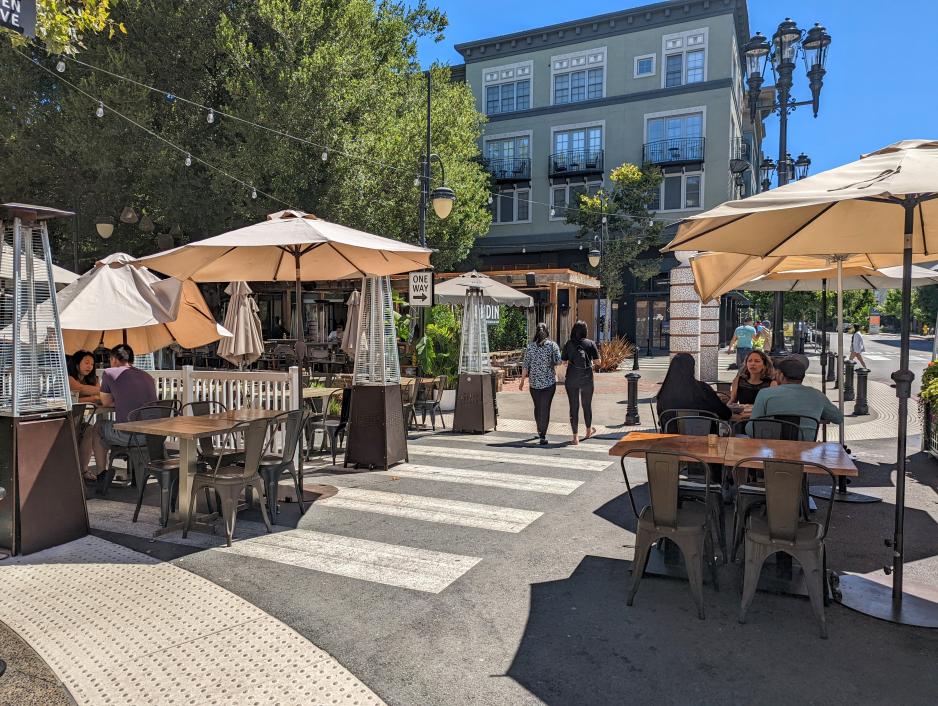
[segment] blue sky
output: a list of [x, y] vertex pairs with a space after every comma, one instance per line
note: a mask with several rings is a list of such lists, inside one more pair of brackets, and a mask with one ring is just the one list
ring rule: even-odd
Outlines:
[[[812, 159], [811, 174], [854, 160], [861, 154], [901, 139], [938, 137], [938, 93], [930, 67], [934, 61], [935, 29], [938, 25], [938, 0], [784, 0], [749, 0], [750, 29], [770, 36], [787, 14], [804, 29], [820, 21], [833, 36], [818, 119], [813, 118], [809, 107], [796, 109], [789, 122], [789, 147], [793, 156], [804, 150]], [[444, 42], [421, 41], [419, 49], [421, 62], [462, 63], [454, 44], [647, 4], [638, 0], [561, 2], [557, 0], [435, 0], [451, 21]], [[768, 136], [764, 145], [767, 156], [777, 157], [777, 115], [768, 120]], [[793, 92], [800, 101], [811, 97], [800, 61]]]

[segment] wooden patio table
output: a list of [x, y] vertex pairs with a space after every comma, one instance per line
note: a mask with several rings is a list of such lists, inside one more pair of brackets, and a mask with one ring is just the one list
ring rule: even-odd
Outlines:
[[[178, 511], [172, 514], [166, 528], [157, 529], [155, 536], [182, 529], [189, 510], [192, 482], [196, 469], [198, 439], [224, 434], [241, 422], [269, 419], [283, 413], [283, 410], [269, 410], [246, 408], [198, 416], [177, 416], [159, 419], [125, 422], [113, 425], [116, 430], [144, 435], [175, 437], [179, 440], [180, 464], [178, 502]], [[194, 527], [201, 529], [208, 527], [199, 521], [200, 528], [193, 523]]]
[[[711, 445], [707, 436], [701, 436], [640, 432], [630, 432], [617, 442], [609, 451], [609, 455], [620, 457], [628, 455], [633, 451], [639, 449], [649, 449], [658, 451], [689, 454], [695, 456], [708, 463], [723, 463], [729, 438], [718, 438], [715, 445]], [[637, 458], [642, 458], [642, 454], [630, 454]]]

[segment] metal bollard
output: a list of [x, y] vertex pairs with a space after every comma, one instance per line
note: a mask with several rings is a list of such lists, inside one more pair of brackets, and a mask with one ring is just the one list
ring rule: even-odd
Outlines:
[[843, 386], [844, 401], [853, 401], [855, 397], [854, 392], [854, 373], [856, 362], [847, 359], [844, 363], [844, 388]]
[[827, 373], [826, 382], [834, 382], [836, 378], [836, 365], [837, 359], [834, 353], [829, 351], [827, 354]]
[[639, 348], [635, 345], [633, 352], [633, 363], [632, 370], [640, 370], [639, 359]]
[[628, 426], [640, 425], [640, 421], [637, 403], [638, 391], [638, 382], [641, 377], [639, 373], [632, 372], [625, 375], [628, 382], [628, 390], [626, 414], [624, 424]]
[[861, 368], [856, 369], [856, 398], [853, 411], [853, 416], [859, 416], [868, 415], [869, 411], [867, 395], [867, 386], [868, 376], [870, 372], [869, 369]]

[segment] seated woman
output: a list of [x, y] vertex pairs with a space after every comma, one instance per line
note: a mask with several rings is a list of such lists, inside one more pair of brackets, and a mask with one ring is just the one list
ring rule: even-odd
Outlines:
[[774, 369], [771, 361], [765, 353], [759, 350], [753, 350], [747, 357], [744, 363], [744, 367], [733, 381], [730, 393], [730, 403], [749, 405], [754, 403], [759, 390], [777, 386]]
[[[93, 354], [81, 349], [68, 358], [69, 387], [79, 403], [100, 403], [100, 388], [95, 371]], [[84, 478], [89, 481], [96, 481], [96, 474], [89, 470], [92, 452], [94, 453], [96, 469], [99, 473], [106, 469], [107, 461], [107, 450], [96, 427], [96, 422], [87, 426], [78, 442], [79, 458]]]
[[662, 429], [673, 415], [673, 410], [697, 410], [710, 413], [723, 420], [728, 420], [731, 416], [731, 410], [717, 395], [710, 385], [695, 378], [695, 360], [689, 353], [679, 353], [672, 358], [668, 370], [657, 397], [657, 411], [660, 425]]

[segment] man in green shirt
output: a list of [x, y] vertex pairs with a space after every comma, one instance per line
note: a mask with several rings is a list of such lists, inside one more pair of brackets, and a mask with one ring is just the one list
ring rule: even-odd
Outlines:
[[[755, 399], [750, 418], [755, 419], [768, 416], [785, 415], [800, 415], [834, 423], [838, 423], [843, 419], [840, 410], [822, 393], [817, 389], [803, 385], [806, 369], [802, 362], [794, 358], [784, 358], [776, 364], [779, 386], [760, 390]], [[801, 425], [803, 440], [812, 440], [816, 438], [817, 429], [814, 421], [803, 419]], [[752, 426], [750, 422], [747, 426], [747, 434], [752, 434]]]

